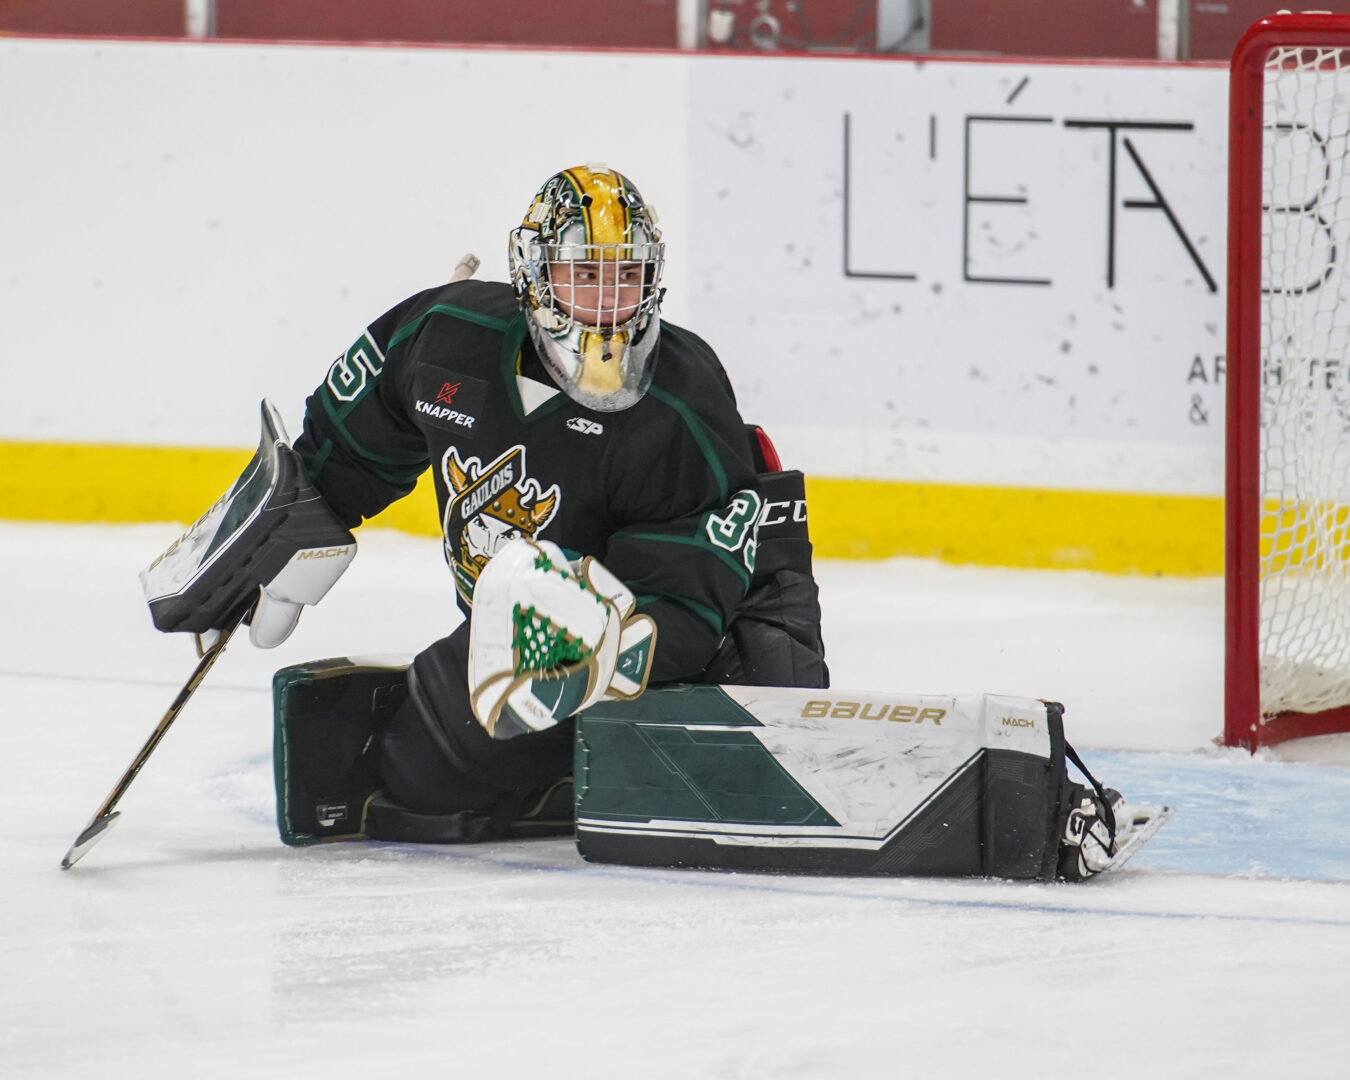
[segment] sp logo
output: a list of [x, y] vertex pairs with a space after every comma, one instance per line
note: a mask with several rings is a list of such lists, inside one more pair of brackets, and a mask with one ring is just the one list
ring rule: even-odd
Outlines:
[[569, 429], [583, 434], [598, 435], [603, 433], [603, 424], [580, 417], [574, 417], [566, 421], [565, 426]]

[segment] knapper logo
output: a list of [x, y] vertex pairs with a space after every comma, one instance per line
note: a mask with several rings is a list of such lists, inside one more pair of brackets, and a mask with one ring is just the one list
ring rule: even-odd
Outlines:
[[435, 403], [452, 404], [455, 393], [459, 390], [461, 383], [444, 383], [436, 395], [435, 399]]

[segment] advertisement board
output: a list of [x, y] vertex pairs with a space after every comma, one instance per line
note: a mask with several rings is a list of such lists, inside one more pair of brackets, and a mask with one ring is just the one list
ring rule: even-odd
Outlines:
[[826, 474], [1151, 491], [1221, 491], [1226, 117], [1222, 71], [1181, 67], [896, 63], [767, 59], [755, 62], [694, 61], [690, 81], [690, 268], [697, 325], [721, 350], [743, 402], [817, 470]]

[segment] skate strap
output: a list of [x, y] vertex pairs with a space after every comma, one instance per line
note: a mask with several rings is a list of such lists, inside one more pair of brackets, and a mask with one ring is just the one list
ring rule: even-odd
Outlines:
[[1064, 744], [1066, 756], [1078, 769], [1089, 782], [1105, 809], [1104, 817], [1113, 845], [1116, 838], [1116, 824], [1114, 810], [1106, 796], [1103, 787], [1088, 769], [1076, 751], [1066, 740]]

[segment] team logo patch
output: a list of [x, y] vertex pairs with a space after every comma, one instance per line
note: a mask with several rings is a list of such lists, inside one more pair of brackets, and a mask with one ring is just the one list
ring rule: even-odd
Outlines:
[[412, 407], [414, 419], [427, 426], [454, 431], [457, 436], [471, 438], [476, 435], [479, 427], [482, 407], [486, 394], [486, 384], [479, 380], [438, 369], [427, 368], [418, 372], [414, 385]]
[[454, 572], [457, 590], [466, 602], [470, 602], [480, 571], [504, 544], [521, 537], [535, 538], [555, 516], [562, 496], [556, 483], [545, 491], [539, 481], [525, 474], [525, 446], [517, 444], [485, 466], [476, 456], [462, 460], [455, 446], [448, 448], [440, 464], [449, 495], [443, 520], [445, 557]]
[[602, 424], [580, 417], [574, 417], [566, 421], [565, 425], [568, 429], [585, 434], [589, 434], [598, 435], [603, 434], [604, 429]]

